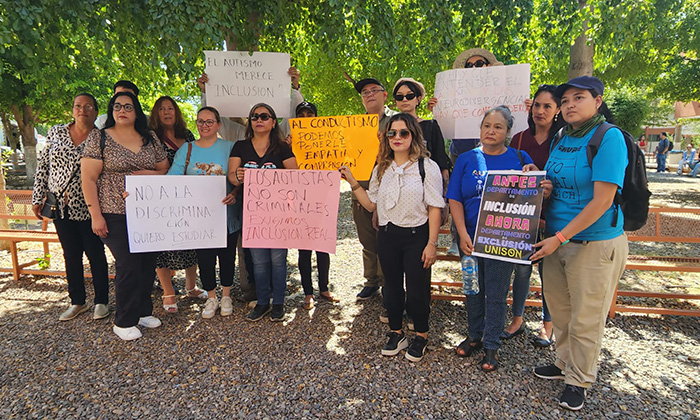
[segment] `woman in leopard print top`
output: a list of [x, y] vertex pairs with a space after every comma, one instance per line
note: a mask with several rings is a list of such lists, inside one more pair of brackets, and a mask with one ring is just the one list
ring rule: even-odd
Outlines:
[[108, 316], [108, 268], [102, 241], [92, 232], [90, 215], [81, 189], [80, 156], [85, 146], [85, 140], [92, 131], [96, 131], [94, 124], [98, 111], [97, 102], [91, 94], [82, 93], [74, 98], [73, 113], [74, 122], [53, 126], [48, 133], [48, 145], [39, 157], [32, 198], [33, 210], [37, 217], [42, 220], [41, 211], [48, 192], [56, 194], [60, 216], [53, 221], [63, 249], [71, 305], [58, 319], [65, 322], [87, 310], [83, 268], [83, 252], [89, 259], [93, 280], [95, 309], [93, 318], [100, 319]]

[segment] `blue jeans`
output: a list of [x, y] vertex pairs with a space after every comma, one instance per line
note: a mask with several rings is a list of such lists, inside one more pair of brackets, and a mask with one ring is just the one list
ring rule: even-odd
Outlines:
[[[532, 265], [515, 264], [513, 286], [513, 294], [512, 315], [521, 317], [524, 314], [525, 302], [529, 293], [530, 281], [532, 270]], [[544, 322], [551, 322], [551, 317], [544, 298], [544, 294], [542, 294], [542, 318]], [[542, 264], [540, 261], [538, 268], [540, 275], [540, 279], [542, 279]]]
[[267, 305], [272, 297], [272, 304], [283, 304], [285, 299], [286, 290], [287, 264], [287, 249], [260, 249], [252, 248], [250, 251], [252, 255], [256, 290], [258, 300], [258, 304]]
[[665, 172], [666, 170], [666, 154], [657, 154], [657, 171], [655, 172]]
[[692, 177], [696, 177], [698, 173], [699, 171], [700, 173], [700, 161], [696, 161], [689, 164], [689, 167], [691, 170], [690, 176]]
[[480, 293], [466, 296], [469, 337], [474, 340], [478, 340], [483, 337], [484, 348], [497, 350], [501, 347], [500, 338], [507, 314], [507, 296], [510, 286], [511, 278], [515, 263], [477, 257]]

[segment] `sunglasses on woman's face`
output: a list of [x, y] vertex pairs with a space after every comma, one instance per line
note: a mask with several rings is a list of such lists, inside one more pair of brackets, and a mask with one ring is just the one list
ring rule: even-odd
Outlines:
[[255, 121], [256, 121], [259, 119], [263, 121], [267, 121], [273, 117], [270, 114], [266, 113], [259, 114], [255, 113], [250, 118], [250, 120]]
[[121, 103], [115, 103], [113, 106], [113, 110], [115, 111], [119, 111], [123, 108], [126, 112], [131, 112], [135, 110], [134, 105], [130, 104], [126, 104], [122, 105]]
[[405, 95], [400, 94], [396, 94], [394, 95], [394, 99], [398, 102], [403, 101], [404, 99], [408, 100], [412, 100], [417, 97], [415, 93], [409, 93]]
[[480, 68], [485, 66], [489, 64], [488, 61], [485, 61], [480, 59], [475, 62], [471, 63], [472, 62], [468, 62], [465, 64], [465, 68], [471, 68], [475, 67]]
[[398, 135], [401, 139], [405, 139], [410, 137], [411, 133], [408, 129], [394, 130], [393, 129], [387, 131], [387, 137], [389, 138], [393, 138], [397, 136]]

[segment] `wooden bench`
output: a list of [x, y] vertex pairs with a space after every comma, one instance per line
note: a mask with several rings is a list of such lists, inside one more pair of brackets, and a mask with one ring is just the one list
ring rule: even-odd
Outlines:
[[40, 230], [0, 229], [0, 240], [9, 242], [12, 262], [12, 267], [0, 267], [0, 272], [11, 272], [15, 281], [25, 274], [40, 274], [65, 275], [65, 272], [52, 271], [28, 268], [40, 263], [38, 258], [20, 265], [18, 256], [17, 243], [22, 242], [42, 242], [44, 255], [40, 257], [50, 264], [49, 243], [59, 243], [57, 232], [48, 230], [49, 220], [45, 219], [40, 222], [33, 213], [31, 204], [32, 190], [0, 190], [0, 219], [8, 220], [17, 220], [32, 221], [40, 224]]
[[[628, 241], [633, 242], [668, 243], [700, 243], [700, 208], [657, 208], [649, 208], [649, 217], [645, 226], [640, 230], [633, 232], [628, 232]], [[629, 254], [626, 266], [626, 270], [637, 270], [671, 272], [681, 272], [700, 273], [700, 257], [687, 255], [661, 256]], [[700, 309], [693, 310], [658, 307], [650, 307], [621, 305], [617, 303], [617, 296], [666, 299], [677, 299], [700, 300], [700, 295], [696, 294], [674, 293], [662, 293], [625, 290], [616, 290], [616, 295], [610, 309], [609, 316], [613, 318], [616, 312], [650, 313], [670, 315], [700, 316]]]
[[[641, 229], [635, 232], [628, 232], [628, 241], [633, 242], [674, 243], [700, 243], [700, 208], [650, 208], [647, 224]], [[669, 315], [700, 316], [700, 309], [693, 310], [657, 307], [650, 307], [623, 305], [617, 303], [617, 296], [647, 298], [700, 300], [700, 295], [696, 294], [647, 292], [631, 290], [616, 290], [615, 296], [608, 315], [613, 318], [617, 312], [651, 313]], [[694, 256], [654, 256], [629, 254], [626, 266], [626, 270], [638, 270], [672, 272], [700, 272], [700, 257]], [[462, 288], [461, 280], [454, 281], [432, 281], [433, 290], [432, 299], [439, 300], [452, 300], [465, 301], [465, 296], [461, 293], [446, 292], [446, 288]], [[459, 257], [445, 255], [446, 248], [438, 248], [438, 260], [459, 262]], [[527, 299], [526, 306], [542, 306], [541, 301]], [[530, 286], [531, 291], [541, 293], [541, 286]], [[441, 230], [440, 235], [450, 235], [449, 230]], [[508, 302], [513, 302], [509, 297]]]

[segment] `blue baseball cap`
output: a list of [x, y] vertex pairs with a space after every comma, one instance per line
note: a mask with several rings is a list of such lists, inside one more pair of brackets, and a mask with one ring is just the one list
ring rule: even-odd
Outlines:
[[561, 98], [566, 91], [567, 90], [572, 87], [589, 90], [591, 89], [595, 91], [597, 94], [602, 96], [604, 91], [604, 86], [603, 82], [599, 79], [595, 77], [589, 76], [581, 76], [572, 79], [565, 83], [560, 85], [556, 90], [555, 95], [560, 98]]

